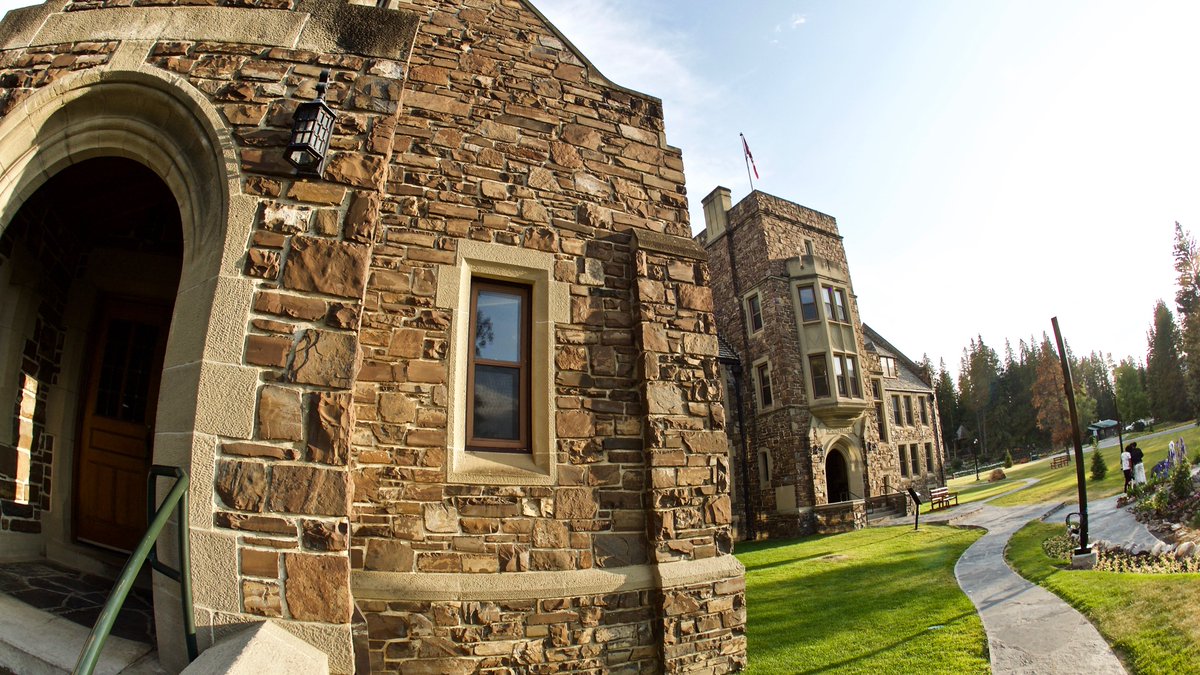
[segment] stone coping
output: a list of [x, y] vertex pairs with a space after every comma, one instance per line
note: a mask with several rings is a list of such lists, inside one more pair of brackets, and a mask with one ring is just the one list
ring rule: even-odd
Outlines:
[[598, 595], [620, 592], [675, 588], [715, 582], [742, 576], [745, 568], [732, 554], [699, 560], [630, 566], [608, 569], [545, 571], [487, 574], [445, 573], [417, 573], [354, 571], [351, 581], [354, 595], [357, 599], [435, 601], [488, 601], [521, 600]]

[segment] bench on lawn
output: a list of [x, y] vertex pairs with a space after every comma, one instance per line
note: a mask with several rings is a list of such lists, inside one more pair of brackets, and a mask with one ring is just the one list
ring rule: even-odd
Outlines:
[[1065, 454], [1060, 456], [1056, 456], [1052, 459], [1050, 467], [1052, 469], [1056, 469], [1065, 466], [1069, 464], [1069, 456]]
[[930, 509], [933, 510], [950, 506], [952, 499], [954, 505], [958, 505], [958, 492], [949, 492], [948, 487], [940, 487], [930, 490]]

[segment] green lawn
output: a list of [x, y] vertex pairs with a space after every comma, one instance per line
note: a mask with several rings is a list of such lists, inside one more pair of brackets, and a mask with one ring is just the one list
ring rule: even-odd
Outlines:
[[1200, 673], [1200, 574], [1141, 574], [1067, 570], [1044, 554], [1041, 543], [1046, 539], [1062, 532], [1062, 526], [1034, 521], [1016, 533], [1010, 541], [1006, 555], [1010, 564], [1024, 577], [1051, 590], [1087, 616], [1122, 658], [1130, 672], [1137, 674], [1175, 674]]
[[748, 673], [981, 673], [990, 670], [984, 630], [973, 605], [959, 588], [952, 571], [959, 556], [983, 532], [925, 525], [919, 533], [907, 527], [867, 529], [844, 534], [740, 545], [737, 555], [746, 567], [749, 655]]
[[[950, 481], [949, 487], [960, 492], [960, 502], [964, 501], [964, 494], [971, 486], [1007, 486], [991, 494], [996, 494], [1018, 486], [1023, 478], [1038, 478], [1039, 482], [1016, 493], [989, 502], [997, 506], [1013, 506], [1039, 503], [1077, 502], [1077, 482], [1074, 462], [1056, 469], [1050, 469], [1050, 458], [1046, 457], [1037, 461], [1018, 465], [1004, 470], [1007, 476], [1006, 480], [991, 484], [986, 483], [986, 474], [981, 472], [984, 480], [976, 484], [973, 474]], [[1200, 428], [1190, 423], [1175, 428], [1170, 434], [1154, 438], [1138, 438], [1139, 445], [1145, 453], [1145, 464], [1148, 472], [1155, 463], [1166, 458], [1168, 441], [1180, 437], [1184, 438], [1193, 459], [1200, 455]], [[1114, 446], [1101, 450], [1109, 469], [1107, 477], [1102, 481], [1093, 481], [1090, 476], [1091, 453], [1085, 454], [1084, 461], [1089, 499], [1097, 499], [1121, 493], [1124, 483], [1119, 464], [1120, 451]]]

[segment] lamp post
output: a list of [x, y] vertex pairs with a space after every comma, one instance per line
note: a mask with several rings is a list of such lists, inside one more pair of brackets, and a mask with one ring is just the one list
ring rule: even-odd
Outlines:
[[979, 472], [979, 442], [977, 438], [972, 441], [972, 451], [974, 458], [976, 478], [977, 483], [980, 479]]

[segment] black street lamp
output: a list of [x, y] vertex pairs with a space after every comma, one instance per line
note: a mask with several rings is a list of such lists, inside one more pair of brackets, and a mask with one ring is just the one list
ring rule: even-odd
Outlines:
[[293, 120], [293, 126], [289, 143], [285, 152], [285, 157], [296, 169], [298, 175], [318, 178], [322, 175], [331, 138], [333, 126], [337, 118], [336, 114], [324, 100], [330, 74], [329, 70], [322, 70], [317, 88], [317, 98], [313, 101], [300, 104], [297, 108]]

